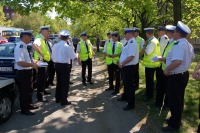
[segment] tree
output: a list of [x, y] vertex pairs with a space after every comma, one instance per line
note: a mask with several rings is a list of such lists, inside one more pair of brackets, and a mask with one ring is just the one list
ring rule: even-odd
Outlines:
[[10, 26], [11, 25], [11, 21], [6, 19], [5, 15], [3, 11], [3, 7], [1, 5], [0, 8], [0, 19], [1, 17], [0, 22], [0, 26]]

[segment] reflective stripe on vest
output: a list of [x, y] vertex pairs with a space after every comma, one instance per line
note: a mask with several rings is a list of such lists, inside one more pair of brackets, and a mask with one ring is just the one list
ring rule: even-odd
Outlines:
[[160, 48], [158, 40], [154, 37], [153, 39], [149, 41], [147, 45], [151, 43], [152, 41], [155, 45], [155, 48], [153, 52], [151, 54], [147, 55], [145, 54], [147, 53], [144, 53], [143, 64], [145, 67], [152, 68], [159, 67], [160, 66], [160, 62], [152, 62], [151, 60], [154, 56], [155, 55], [160, 56], [161, 55], [160, 52]]
[[[50, 61], [50, 55], [47, 44], [46, 44], [44, 39], [43, 39], [41, 35], [37, 35], [35, 38], [35, 39], [39, 38], [41, 42], [41, 46], [39, 46], [39, 48], [44, 57], [42, 58], [46, 61]], [[35, 50], [34, 52], [34, 58], [35, 60], [39, 60], [40, 58], [39, 52], [38, 54]]]
[[[119, 56], [117, 57], [111, 58], [107, 56], [106, 57], [106, 64], [108, 65], [112, 64], [113, 61], [114, 65], [115, 63], [116, 65], [119, 60]], [[121, 53], [122, 43], [120, 42], [116, 42], [115, 45], [115, 49], [114, 54], [120, 54]], [[106, 53], [112, 55], [113, 55], [112, 50], [112, 43], [109, 41], [107, 44]]]
[[[168, 54], [168, 53], [174, 45], [175, 41], [174, 40], [168, 44], [164, 52], [163, 57], [166, 58]], [[164, 62], [162, 62], [162, 70], [165, 70], [166, 68], [166, 63]]]
[[88, 52], [87, 49], [83, 40], [81, 40], [79, 44], [80, 44], [80, 53], [79, 53], [81, 61], [85, 61], [89, 58], [87, 57], [92, 58], [92, 49], [90, 41], [88, 39], [86, 42], [88, 45]]
[[142, 38], [139, 36], [137, 36], [136, 39], [137, 45], [138, 43], [138, 49], [140, 53], [141, 50], [141, 44]]

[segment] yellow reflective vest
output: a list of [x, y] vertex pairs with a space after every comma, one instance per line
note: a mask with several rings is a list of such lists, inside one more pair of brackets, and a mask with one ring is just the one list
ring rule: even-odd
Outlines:
[[[106, 57], [106, 64], [109, 65], [113, 63], [117, 65], [117, 63], [119, 60], [119, 56], [117, 57], [112, 58], [107, 56]], [[120, 42], [115, 42], [115, 49], [114, 54], [121, 54], [122, 43]], [[112, 43], [110, 41], [107, 43], [106, 52], [107, 54], [112, 55], [113, 55], [112, 50]]]
[[79, 44], [80, 46], [80, 50], [79, 54], [81, 61], [85, 61], [89, 58], [92, 58], [92, 51], [93, 53], [92, 49], [92, 45], [90, 41], [91, 40], [87, 40], [86, 42], [88, 47], [88, 52], [85, 44], [85, 43], [82, 39]]
[[[167, 45], [163, 54], [163, 57], [166, 58], [168, 54], [168, 53], [174, 45], [175, 41], [174, 40], [172, 41]], [[166, 68], [166, 63], [164, 62], [162, 62], [162, 70], [165, 70]]]
[[[43, 38], [39, 33], [35, 38], [35, 39], [39, 38], [41, 42], [41, 46], [39, 48], [41, 52], [44, 56], [44, 58], [43, 56], [44, 61], [50, 61], [50, 55], [49, 50], [47, 44], [46, 44], [44, 39]], [[35, 50], [34, 52], [34, 58], [35, 60], [39, 60], [40, 58], [39, 52], [38, 54]]]
[[160, 62], [152, 62], [151, 60], [154, 56], [155, 55], [160, 56], [161, 55], [160, 50], [159, 42], [154, 36], [147, 44], [147, 46], [153, 42], [155, 44], [155, 48], [153, 52], [152, 53], [148, 55], [145, 53], [144, 52], [143, 65], [146, 67], [151, 68], [155, 68], [160, 66]]
[[141, 44], [140, 44], [142, 40], [143, 39], [139, 36], [138, 36], [135, 38], [138, 45], [138, 48], [139, 52], [140, 52], [142, 48], [141, 49]]

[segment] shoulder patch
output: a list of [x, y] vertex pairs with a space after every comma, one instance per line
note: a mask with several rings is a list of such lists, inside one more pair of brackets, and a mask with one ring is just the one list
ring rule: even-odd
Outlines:
[[165, 39], [168, 39], [166, 36]]
[[23, 48], [23, 47], [22, 43], [19, 47], [19, 48]]
[[173, 44], [176, 45], [180, 42], [178, 41]]
[[133, 40], [131, 40], [130, 43], [133, 43]]

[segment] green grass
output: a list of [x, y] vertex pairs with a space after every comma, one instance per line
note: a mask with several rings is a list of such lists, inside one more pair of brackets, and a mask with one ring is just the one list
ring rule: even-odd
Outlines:
[[[200, 81], [193, 80], [191, 75], [196, 65], [196, 62], [200, 60], [200, 55], [196, 55], [196, 57], [189, 70], [190, 74], [190, 78], [188, 84], [186, 88], [184, 101], [185, 105], [184, 106], [184, 110], [182, 118], [182, 126], [179, 132], [182, 133], [191, 133], [196, 131], [198, 124], [199, 120], [198, 119], [198, 111], [200, 82]], [[167, 117], [169, 117], [168, 112], [169, 114], [169, 110], [165, 110], [161, 111], [161, 110], [154, 106], [154, 101], [147, 102], [143, 102], [145, 91], [145, 80], [144, 67], [143, 67], [140, 62], [140, 87], [136, 92], [136, 100], [137, 108], [139, 108], [140, 112], [138, 112], [138, 115], [144, 116], [142, 115], [148, 115], [148, 119], [155, 125], [150, 125], [150, 126], [155, 127], [156, 124], [157, 128], [159, 128], [163, 126], [164, 120]], [[103, 62], [104, 60], [103, 53], [101, 52], [97, 52], [99, 53], [96, 53], [96, 57], [99, 57]], [[102, 51], [102, 47], [101, 50]]]

